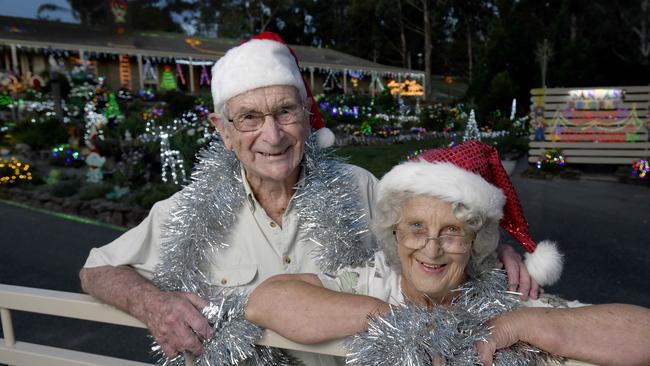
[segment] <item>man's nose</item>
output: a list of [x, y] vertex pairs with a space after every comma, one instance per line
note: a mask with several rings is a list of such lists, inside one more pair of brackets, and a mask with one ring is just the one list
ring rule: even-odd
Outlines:
[[264, 122], [261, 128], [262, 136], [265, 141], [274, 142], [278, 142], [281, 138], [283, 133], [282, 128], [277, 122], [273, 114], [265, 114], [264, 117]]

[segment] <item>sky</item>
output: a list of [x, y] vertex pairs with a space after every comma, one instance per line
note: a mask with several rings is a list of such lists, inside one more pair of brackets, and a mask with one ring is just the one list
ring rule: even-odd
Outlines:
[[[66, 0], [0, 0], [0, 15], [30, 18], [36, 18], [39, 6], [46, 3], [50, 3], [67, 8], [68, 4]], [[70, 12], [57, 12], [55, 13], [49, 13], [52, 19], [58, 19], [64, 22], [70, 22], [79, 23], [72, 16]]]

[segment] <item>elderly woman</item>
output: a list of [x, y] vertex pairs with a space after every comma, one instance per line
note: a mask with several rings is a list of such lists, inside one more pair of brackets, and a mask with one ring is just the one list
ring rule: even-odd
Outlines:
[[[408, 162], [395, 167], [380, 180], [375, 216], [375, 231], [384, 249], [376, 253], [373, 265], [360, 268], [345, 268], [333, 274], [307, 275], [288, 275], [271, 278], [257, 288], [250, 297], [246, 313], [248, 319], [298, 342], [309, 343], [348, 336], [368, 329], [368, 315], [385, 315], [390, 313], [389, 304], [415, 304], [432, 310], [439, 304], [451, 305], [461, 292], [454, 290], [464, 286], [473, 286], [472, 281], [491, 280], [483, 274], [495, 264], [495, 250], [498, 240], [498, 223], [511, 230], [525, 247], [534, 251], [527, 260], [528, 269], [538, 282], [549, 283], [557, 279], [561, 265], [561, 257], [550, 242], [542, 243], [535, 248], [528, 235], [515, 192], [490, 148], [475, 142], [452, 149], [439, 149], [422, 154], [427, 161]], [[478, 345], [482, 362], [489, 364], [494, 350], [523, 341], [553, 353], [592, 362], [611, 364], [647, 364], [650, 360], [650, 351], [646, 340], [650, 333], [650, 310], [621, 304], [565, 309], [549, 309], [529, 308], [502, 315], [492, 321], [495, 327], [485, 343]], [[552, 296], [544, 296], [537, 302], [527, 302], [527, 306], [569, 307], [569, 303]], [[480, 151], [489, 151], [482, 158]]]

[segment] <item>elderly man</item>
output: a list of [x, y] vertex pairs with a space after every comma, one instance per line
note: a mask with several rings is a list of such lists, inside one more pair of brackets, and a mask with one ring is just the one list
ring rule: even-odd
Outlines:
[[[98, 299], [126, 311], [145, 323], [164, 353], [171, 358], [182, 352], [201, 353], [203, 341], [212, 337], [212, 328], [200, 311], [224, 289], [239, 288], [249, 291], [272, 275], [284, 273], [318, 273], [324, 270], [335, 270], [349, 264], [360, 264], [373, 256], [374, 244], [368, 232], [368, 220], [371, 215], [376, 179], [366, 170], [329, 159], [319, 146], [332, 145], [334, 135], [323, 124], [302, 76], [295, 55], [274, 33], [264, 33], [232, 49], [216, 63], [213, 69], [212, 89], [215, 111], [209, 118], [223, 139], [212, 144], [202, 153], [193, 176], [193, 182], [169, 199], [157, 203], [143, 222], [108, 245], [93, 249], [80, 275], [83, 289]], [[536, 296], [538, 286], [529, 277], [518, 254], [509, 247], [502, 249], [501, 260], [512, 274], [509, 282], [527, 295]], [[305, 364], [332, 364], [334, 359], [295, 353]], [[311, 137], [311, 129], [320, 129]]]

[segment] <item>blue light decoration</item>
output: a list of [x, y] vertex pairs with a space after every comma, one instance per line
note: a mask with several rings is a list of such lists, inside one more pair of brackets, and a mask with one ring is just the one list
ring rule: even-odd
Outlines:
[[69, 144], [62, 144], [55, 146], [52, 150], [52, 157], [58, 161], [61, 162], [67, 166], [73, 165], [76, 162], [81, 162], [84, 160], [78, 150], [74, 148]]

